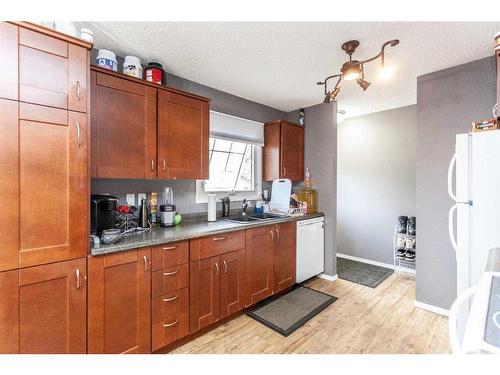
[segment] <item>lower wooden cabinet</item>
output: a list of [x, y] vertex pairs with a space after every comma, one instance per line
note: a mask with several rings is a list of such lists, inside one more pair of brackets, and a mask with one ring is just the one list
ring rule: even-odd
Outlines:
[[295, 285], [296, 275], [296, 222], [288, 222], [277, 224], [274, 227], [275, 236], [274, 241], [273, 272], [273, 277], [274, 281], [273, 292], [276, 293]]
[[108, 255], [88, 257], [88, 273], [89, 277], [88, 290], [88, 353], [149, 353], [151, 349], [151, 253], [149, 247], [144, 249], [132, 250]]
[[47, 354], [86, 353], [86, 259], [79, 259], [0, 273], [0, 338], [0, 353], [43, 353]]
[[191, 262], [190, 269], [190, 327], [192, 333], [238, 311], [244, 308], [244, 280], [245, 258], [245, 250], [241, 249], [230, 253], [199, 260]]

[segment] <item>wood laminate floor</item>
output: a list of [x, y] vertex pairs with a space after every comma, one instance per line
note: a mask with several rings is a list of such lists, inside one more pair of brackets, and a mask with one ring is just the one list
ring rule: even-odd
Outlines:
[[279, 354], [284, 353], [351, 353], [355, 354], [370, 353], [389, 353], [396, 354], [419, 353], [449, 353], [447, 318], [418, 308], [414, 308], [415, 290], [415, 282], [412, 277], [395, 273], [375, 289], [342, 280], [332, 282], [317, 278], [307, 282], [307, 286], [337, 296], [338, 300], [288, 337], [284, 337], [247, 316], [243, 315], [220, 326], [171, 352], [176, 354], [189, 353], [217, 353], [221, 354], [238, 353], [242, 354], [269, 353]]

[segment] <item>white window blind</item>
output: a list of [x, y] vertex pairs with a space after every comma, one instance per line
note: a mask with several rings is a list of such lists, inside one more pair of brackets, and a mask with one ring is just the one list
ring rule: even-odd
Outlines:
[[214, 138], [244, 142], [260, 146], [264, 146], [264, 134], [263, 123], [256, 122], [251, 120], [244, 119], [229, 115], [213, 111], [210, 111], [210, 136]]

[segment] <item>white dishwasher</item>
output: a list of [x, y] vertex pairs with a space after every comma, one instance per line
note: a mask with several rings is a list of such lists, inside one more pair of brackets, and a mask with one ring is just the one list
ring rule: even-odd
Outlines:
[[322, 273], [324, 270], [324, 217], [320, 217], [316, 218], [297, 221], [296, 240], [296, 282], [299, 283], [312, 277]]

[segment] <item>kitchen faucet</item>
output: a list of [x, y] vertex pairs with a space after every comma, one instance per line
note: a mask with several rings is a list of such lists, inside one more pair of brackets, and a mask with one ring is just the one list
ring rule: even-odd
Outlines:
[[248, 206], [248, 203], [246, 199], [243, 199], [241, 209], [241, 216], [246, 216], [246, 210]]

